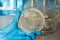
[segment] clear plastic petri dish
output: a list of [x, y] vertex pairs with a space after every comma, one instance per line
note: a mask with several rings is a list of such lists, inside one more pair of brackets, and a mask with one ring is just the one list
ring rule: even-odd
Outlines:
[[29, 8], [31, 9], [27, 9], [23, 11], [19, 19], [18, 27], [28, 33], [33, 32], [39, 31], [42, 30], [43, 26], [44, 28], [45, 22], [45, 21], [43, 13], [37, 9], [33, 8]]

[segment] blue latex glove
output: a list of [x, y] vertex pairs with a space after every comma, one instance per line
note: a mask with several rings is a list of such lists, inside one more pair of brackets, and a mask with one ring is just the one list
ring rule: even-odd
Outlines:
[[27, 34], [26, 32], [21, 29], [18, 28], [18, 18], [20, 14], [20, 12], [16, 12], [17, 14], [16, 15], [10, 24], [2, 28], [0, 28], [0, 40], [35, 40], [35, 38], [37, 35], [41, 35], [42, 34], [41, 30], [40, 32], [31, 33]]
[[15, 21], [14, 20], [11, 24], [5, 27], [0, 29], [0, 40], [35, 40], [35, 36], [43, 34], [41, 32], [37, 32], [28, 34], [25, 33], [27, 32], [25, 32], [21, 29], [18, 28], [18, 23]]

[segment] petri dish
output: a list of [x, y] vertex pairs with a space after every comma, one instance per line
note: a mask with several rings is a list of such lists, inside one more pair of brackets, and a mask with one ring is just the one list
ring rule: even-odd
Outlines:
[[18, 27], [28, 33], [33, 32], [39, 31], [42, 30], [43, 26], [44, 28], [45, 22], [45, 21], [43, 13], [37, 9], [33, 8], [29, 8], [31, 9], [25, 9], [22, 13], [19, 19]]

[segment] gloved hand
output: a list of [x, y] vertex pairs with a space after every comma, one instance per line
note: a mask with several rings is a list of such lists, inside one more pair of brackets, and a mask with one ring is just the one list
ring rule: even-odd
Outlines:
[[37, 35], [41, 35], [42, 34], [41, 30], [40, 32], [37, 32], [33, 33], [33, 32], [28, 34], [23, 30], [18, 28], [18, 18], [20, 14], [18, 13], [17, 13], [12, 22], [8, 25], [2, 28], [0, 28], [0, 40], [35, 40], [35, 38]]

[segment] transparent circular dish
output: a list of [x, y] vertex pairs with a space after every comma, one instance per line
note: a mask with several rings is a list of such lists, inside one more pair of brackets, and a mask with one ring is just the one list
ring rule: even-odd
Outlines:
[[29, 8], [31, 9], [27, 9], [23, 11], [19, 19], [18, 27], [26, 32], [31, 33], [29, 32], [34, 32], [42, 30], [43, 26], [44, 28], [45, 22], [45, 21], [43, 13], [37, 9], [33, 8]]

